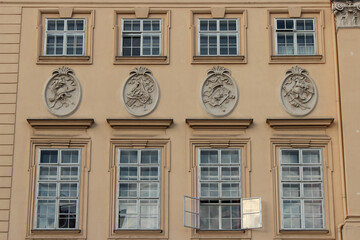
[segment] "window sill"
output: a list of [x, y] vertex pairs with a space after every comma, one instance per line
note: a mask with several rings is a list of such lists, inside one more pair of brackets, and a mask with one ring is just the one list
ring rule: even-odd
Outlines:
[[64, 235], [67, 234], [76, 234], [81, 233], [81, 230], [79, 229], [61, 229], [63, 230], [57, 229], [32, 229], [31, 231], [32, 233], [45, 234], [43, 235], [49, 234], [53, 235], [60, 234]]
[[292, 234], [327, 234], [331, 231], [325, 229], [321, 230], [322, 229], [301, 229], [293, 230], [283, 229], [278, 231], [281, 233]]
[[74, 64], [78, 65], [87, 64], [92, 64], [92, 58], [89, 56], [39, 56], [37, 60], [37, 64], [40, 65], [60, 64]]
[[270, 63], [325, 63], [325, 60], [323, 55], [271, 55], [270, 58]]
[[119, 65], [124, 64], [124, 65], [133, 64], [169, 64], [169, 58], [166, 56], [115, 56], [115, 60], [114, 63], [115, 65]]
[[210, 232], [208, 233], [215, 232], [222, 232], [220, 233], [232, 232], [230, 233], [237, 232], [244, 233], [247, 231], [243, 229], [231, 230], [227, 229], [229, 230], [221, 230], [223, 229], [217, 230], [213, 230], [205, 229], [207, 230], [203, 229], [205, 230], [200, 229], [196, 229], [196, 232], [200, 233], [201, 232], [205, 232], [203, 233]]
[[163, 233], [163, 230], [161, 229], [126, 229], [122, 230], [118, 229], [113, 231], [115, 232], [113, 233], [131, 233], [135, 232], [148, 233]]
[[245, 59], [245, 56], [193, 56], [191, 64], [200, 64], [217, 63], [247, 63]]

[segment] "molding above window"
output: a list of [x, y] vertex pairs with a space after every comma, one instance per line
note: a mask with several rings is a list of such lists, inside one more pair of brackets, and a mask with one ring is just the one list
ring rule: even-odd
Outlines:
[[28, 122], [33, 128], [38, 129], [87, 129], [91, 127], [94, 123], [94, 119], [29, 119], [31, 118], [27, 119]]
[[[210, 64], [214, 63], [221, 64], [232, 64], [247, 63], [247, 11], [242, 9], [234, 8], [213, 7], [211, 8], [191, 10], [190, 15], [191, 47], [190, 60], [191, 64]], [[202, 56], [198, 55], [198, 34], [199, 36], [198, 21], [200, 19], [231, 19], [238, 19], [238, 49], [239, 55], [233, 55], [225, 56], [227, 55], [211, 56]]]
[[249, 128], [252, 123], [253, 123], [253, 119], [186, 119], [186, 122], [191, 128], [196, 129], [245, 129]]
[[311, 128], [328, 128], [333, 123], [334, 119], [335, 118], [320, 118], [300, 119], [296, 119], [276, 118], [269, 118], [265, 121], [271, 127], [275, 129], [282, 129]]
[[[92, 54], [93, 50], [93, 32], [95, 25], [95, 11], [92, 9], [63, 8], [49, 8], [47, 9], [39, 9], [38, 13], [37, 34], [37, 55], [36, 64], [43, 65], [71, 64], [77, 65], [81, 65], [92, 64], [93, 60]], [[59, 19], [83, 18], [86, 19], [85, 38], [85, 51], [84, 55], [64, 56], [58, 56], [54, 55], [50, 56], [46, 56], [44, 53], [45, 35], [45, 26], [46, 28], [45, 20], [46, 18]]]
[[[288, 63], [325, 63], [325, 40], [324, 36], [325, 20], [324, 14], [325, 14], [323, 9], [312, 9], [296, 7], [289, 7], [288, 9], [284, 8], [280, 9], [272, 9], [267, 11], [268, 19], [267, 25], [269, 40], [269, 64]], [[315, 19], [316, 50], [315, 55], [276, 55], [275, 52], [275, 26], [274, 19], [277, 18], [285, 19], [287, 18], [292, 19], [307, 18], [311, 18]]]
[[166, 129], [170, 127], [173, 123], [173, 119], [112, 119], [108, 118], [107, 121], [110, 126], [115, 129], [119, 129], [123, 128], [128, 129], [130, 128], [135, 129]]

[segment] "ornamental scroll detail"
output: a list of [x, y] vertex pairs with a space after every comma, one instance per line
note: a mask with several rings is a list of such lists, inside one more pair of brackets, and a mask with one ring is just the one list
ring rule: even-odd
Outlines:
[[287, 112], [295, 116], [304, 116], [308, 114], [315, 108], [317, 101], [318, 94], [316, 86], [314, 82], [310, 77], [308, 71], [297, 66], [290, 68], [286, 73], [286, 76], [282, 83], [281, 90], [281, 98], [282, 104]]
[[81, 96], [81, 86], [79, 81], [75, 75], [74, 71], [70, 67], [63, 66], [53, 71], [52, 76], [48, 81], [45, 88], [44, 97], [45, 103], [47, 108], [49, 112], [57, 116], [64, 116], [69, 115], [75, 111], [80, 104]]
[[345, 2], [336, 2], [336, 1], [332, 3], [332, 8], [335, 18], [336, 23], [336, 27], [338, 28], [345, 27], [343, 28], [350, 27], [360, 27], [360, 2], [347, 1]]
[[160, 94], [160, 90], [158, 84], [151, 71], [151, 70], [145, 67], [138, 67], [140, 68], [135, 68], [131, 71], [129, 76], [125, 82], [123, 89], [123, 100], [126, 110], [131, 114], [137, 116], [144, 116], [151, 113], [156, 107], [159, 99]]
[[207, 112], [212, 115], [217, 116], [225, 116], [231, 113], [236, 106], [238, 101], [238, 91], [236, 83], [232, 77], [230, 70], [224, 67], [220, 66], [216, 66], [211, 69], [207, 71], [207, 76], [205, 80], [202, 85], [201, 92], [201, 96], [202, 104]]

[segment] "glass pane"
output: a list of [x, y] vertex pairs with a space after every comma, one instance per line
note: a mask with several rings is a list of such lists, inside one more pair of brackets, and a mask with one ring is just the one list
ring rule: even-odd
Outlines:
[[221, 167], [221, 179], [224, 180], [240, 180], [240, 171], [239, 167]]
[[41, 197], [55, 197], [56, 195], [56, 183], [39, 183], [38, 196]]
[[61, 183], [60, 186], [60, 197], [77, 197], [78, 195], [78, 184], [76, 183]]
[[137, 162], [137, 151], [135, 150], [121, 150], [120, 153], [120, 163], [127, 163], [136, 164]]
[[228, 29], [228, 21], [226, 20], [220, 20], [220, 31], [227, 31]]
[[285, 25], [286, 29], [293, 29], [294, 28], [294, 24], [293, 20], [286, 20], [286, 27]]
[[304, 201], [305, 221], [305, 228], [312, 229], [320, 229], [324, 228], [323, 216], [322, 205], [322, 200], [306, 200]]
[[57, 180], [57, 167], [44, 166], [40, 166], [39, 171], [39, 180]]
[[55, 200], [38, 200], [37, 203], [37, 219], [36, 227], [42, 229], [51, 229], [55, 228]]
[[55, 30], [55, 20], [48, 20], [47, 25], [47, 30]]
[[300, 201], [298, 200], [283, 200], [283, 226], [285, 229], [300, 228], [301, 228], [301, 212]]
[[119, 197], [137, 197], [137, 183], [120, 183], [119, 186]]
[[318, 150], [304, 150], [302, 151], [303, 157], [303, 163], [312, 163], [317, 164], [315, 163], [320, 163], [320, 151]]
[[218, 151], [216, 150], [201, 150], [200, 163], [203, 164], [214, 164], [218, 163]]
[[321, 180], [321, 168], [320, 166], [318, 167], [303, 167], [303, 180], [310, 180], [312, 181]]
[[285, 29], [285, 20], [281, 20], [279, 19], [275, 22], [277, 22], [277, 29]]
[[141, 167], [140, 178], [140, 180], [158, 180], [159, 178], [158, 167]]
[[79, 151], [75, 150], [63, 150], [61, 153], [62, 156], [61, 163], [78, 163], [79, 157]]
[[308, 183], [304, 184], [304, 197], [311, 198], [321, 198], [322, 196], [322, 187], [321, 183]]
[[143, 23], [143, 30], [146, 31], [151, 31], [151, 21], [147, 20], [144, 20]]
[[160, 29], [160, 21], [158, 20], [153, 20], [152, 23], [152, 30], [155, 31], [159, 31]]
[[210, 31], [217, 30], [217, 21], [215, 20], [209, 20], [209, 29]]
[[76, 30], [84, 30], [84, 20], [76, 20]]
[[305, 30], [305, 21], [303, 20], [296, 20], [296, 30]]
[[122, 229], [133, 229], [137, 228], [137, 212], [138, 214], [136, 200], [120, 200], [119, 203], [119, 210], [118, 227]]
[[313, 22], [315, 21], [312, 20], [305, 20], [305, 30], [314, 30], [314, 26]]
[[299, 151], [297, 150], [282, 150], [281, 153], [282, 159], [281, 157], [282, 162], [280, 163], [287, 164], [295, 164], [299, 163]]
[[67, 29], [70, 30], [75, 30], [75, 20], [67, 20]]
[[200, 180], [218, 180], [219, 178], [218, 167], [201, 167], [200, 170]]
[[218, 183], [201, 183], [200, 186], [200, 193], [201, 197], [218, 197], [219, 195], [218, 187]]
[[56, 20], [56, 30], [62, 31], [63, 29], [64, 31], [64, 20]]
[[61, 175], [60, 179], [63, 180], [78, 180], [79, 173], [78, 170], [80, 168], [76, 167], [61, 167], [61, 171], [60, 175]]
[[58, 159], [58, 151], [56, 150], [42, 150], [41, 152], [40, 159], [40, 163], [57, 163]]
[[140, 228], [143, 229], [155, 229], [159, 228], [159, 211], [158, 200], [140, 200]]
[[205, 31], [208, 30], [208, 20], [200, 20], [200, 29], [201, 31]]
[[221, 196], [224, 197], [240, 197], [240, 187], [239, 183], [223, 183], [221, 184], [222, 188]]
[[300, 197], [300, 184], [293, 184], [286, 183], [282, 184], [282, 196], [285, 197], [291, 198], [296, 197], [294, 198]]
[[200, 229], [209, 229], [214, 230], [219, 229], [219, 206], [217, 205], [208, 205], [201, 202], [200, 205], [200, 212], [199, 210], [200, 218]]
[[153, 48], [152, 51], [152, 55], [160, 55], [160, 49], [156, 47], [157, 48]]
[[240, 163], [239, 151], [237, 150], [222, 150], [221, 153], [221, 163], [225, 164], [226, 163], [233, 164]]
[[229, 20], [228, 23], [228, 27], [229, 25], [228, 29], [232, 31], [235, 31], [237, 29], [236, 25], [237, 27], [236, 20]]
[[137, 172], [138, 168], [136, 167], [120, 167], [120, 180], [137, 180], [137, 177], [138, 173]]
[[300, 179], [300, 168], [298, 167], [290, 167], [286, 166], [288, 167], [281, 167], [281, 180], [284, 181], [299, 181]]
[[125, 31], [131, 31], [132, 30], [132, 26], [131, 21], [127, 20], [124, 20], [124, 22], [123, 27]]
[[157, 183], [140, 183], [140, 197], [153, 198], [158, 198], [159, 196], [159, 184]]
[[76, 206], [76, 200], [60, 200], [59, 203], [59, 218], [58, 227], [61, 228], [76, 228], [77, 211]]
[[141, 152], [141, 163], [144, 164], [157, 164], [158, 162], [159, 157], [158, 154], [158, 150], [144, 150], [142, 151]]
[[140, 48], [139, 47], [137, 48], [133, 48], [132, 51], [132, 56], [140, 56]]

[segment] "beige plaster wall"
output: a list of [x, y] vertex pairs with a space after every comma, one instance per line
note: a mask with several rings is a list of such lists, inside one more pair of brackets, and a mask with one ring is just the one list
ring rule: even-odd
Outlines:
[[[334, 230], [343, 220], [341, 174], [339, 146], [339, 134], [334, 49], [335, 42], [332, 21], [332, 14], [329, 1], [319, 1], [307, 0], [292, 5], [301, 5], [305, 8], [315, 8], [324, 10], [324, 30], [325, 62], [314, 64], [269, 64], [269, 36], [267, 28], [267, 10], [278, 8], [287, 8], [287, 1], [268, 1], [264, 2], [259, 0], [251, 3], [235, 1], [220, 2], [198, 1], [179, 2], [163, 1], [145, 4], [152, 8], [171, 10], [170, 48], [170, 65], [146, 65], [153, 73], [159, 84], [161, 94], [158, 106], [154, 112], [143, 118], [172, 118], [175, 122], [166, 132], [165, 136], [170, 139], [171, 168], [169, 186], [169, 227], [168, 234], [170, 240], [179, 240], [190, 239], [192, 230], [183, 227], [183, 196], [191, 194], [191, 177], [187, 167], [189, 160], [189, 138], [193, 137], [192, 132], [185, 122], [185, 118], [213, 118], [202, 108], [200, 100], [200, 88], [207, 70], [218, 64], [206, 64], [192, 65], [190, 47], [191, 34], [190, 27], [190, 10], [218, 6], [234, 7], [247, 10], [248, 19], [247, 40], [247, 64], [220, 64], [230, 69], [239, 89], [239, 101], [237, 107], [227, 118], [253, 118], [254, 122], [248, 130], [234, 137], [249, 137], [251, 142], [250, 161], [252, 166], [250, 187], [251, 197], [262, 197], [263, 205], [263, 228], [252, 231], [252, 239], [271, 239], [275, 236], [274, 221], [274, 182], [270, 171], [271, 157], [270, 139], [274, 134], [281, 135], [266, 124], [266, 118], [295, 118], [286, 113], [281, 104], [279, 94], [281, 84], [287, 70], [296, 65], [306, 69], [317, 85], [319, 96], [317, 106], [306, 118], [335, 118], [334, 122], [324, 133], [331, 138], [333, 166], [333, 176], [334, 207], [327, 212], [335, 219], [332, 225], [327, 227], [333, 229], [328, 239], [338, 239]], [[114, 136], [114, 131], [105, 120], [109, 118], [135, 118], [125, 110], [121, 98], [122, 87], [131, 70], [139, 65], [113, 65], [114, 9], [133, 8], [145, 5], [139, 2], [126, 2], [110, 1], [91, 4], [80, 1], [75, 5], [63, 0], [61, 6], [91, 9], [95, 9], [95, 23], [93, 43], [93, 63], [89, 65], [65, 65], [72, 68], [81, 83], [83, 94], [81, 103], [77, 111], [67, 118], [93, 118], [96, 124], [85, 132], [91, 140], [91, 170], [89, 174], [87, 240], [107, 239], [109, 235], [109, 220], [110, 184], [109, 161], [110, 138]], [[38, 42], [36, 28], [39, 8], [56, 7], [51, 0], [41, 4], [26, 0], [22, 9], [20, 55], [17, 107], [16, 111], [15, 142], [11, 204], [9, 240], [25, 239], [27, 223], [30, 176], [29, 171], [30, 139], [35, 133], [26, 120], [30, 118], [56, 118], [47, 111], [43, 101], [43, 89], [53, 70], [62, 65], [36, 65]], [[134, 135], [145, 136], [143, 132], [138, 131]], [[219, 235], [215, 232], [212, 236], [216, 239]], [[303, 236], [294, 232], [293, 237]], [[356, 205], [349, 205], [356, 210]]]

